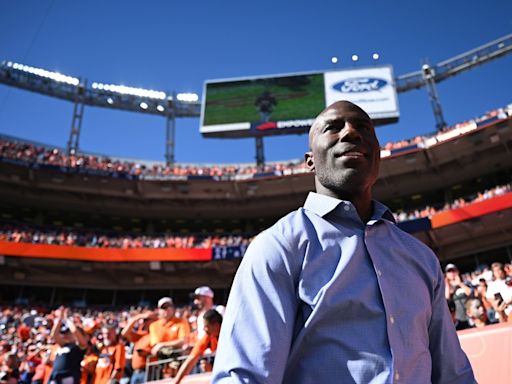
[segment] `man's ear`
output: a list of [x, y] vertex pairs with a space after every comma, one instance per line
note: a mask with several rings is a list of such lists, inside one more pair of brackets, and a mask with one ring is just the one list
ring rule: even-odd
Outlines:
[[315, 170], [313, 153], [310, 151], [305, 153], [305, 164], [309, 171], [314, 172]]

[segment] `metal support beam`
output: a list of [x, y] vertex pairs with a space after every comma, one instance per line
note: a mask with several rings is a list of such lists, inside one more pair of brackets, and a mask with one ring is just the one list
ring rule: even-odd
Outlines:
[[435, 79], [435, 71], [429, 64], [424, 64], [422, 67], [422, 72], [424, 81], [426, 86], [433, 111], [436, 123], [436, 127], [438, 131], [439, 131], [446, 127], [447, 125], [444, 118], [439, 98], [437, 91]]
[[264, 167], [265, 163], [263, 137], [257, 136], [259, 137], [255, 137], [256, 147], [256, 163], [258, 168], [260, 168]]
[[166, 165], [174, 165], [175, 161], [175, 139], [176, 117], [177, 113], [176, 106], [176, 92], [173, 92], [171, 97], [166, 98], [166, 129], [165, 152]]
[[73, 115], [72, 119], [71, 128], [69, 139], [67, 145], [67, 155], [73, 155], [78, 152], [79, 146], [80, 133], [83, 119], [84, 107], [84, 96], [86, 85], [86, 80], [84, 83], [79, 85], [76, 89], [74, 101]]
[[166, 148], [165, 157], [167, 165], [173, 165], [175, 162], [175, 133], [176, 121], [174, 111], [172, 108], [166, 118]]

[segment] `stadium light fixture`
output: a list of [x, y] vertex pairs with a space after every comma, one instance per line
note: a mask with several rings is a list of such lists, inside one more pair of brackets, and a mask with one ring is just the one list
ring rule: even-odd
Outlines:
[[180, 93], [176, 95], [176, 97], [178, 101], [187, 102], [196, 102], [199, 100], [199, 96], [197, 94], [193, 93]]
[[373, 53], [372, 57], [374, 61], [375, 60], [378, 60], [380, 57], [381, 56], [377, 53]]
[[332, 56], [334, 57], [331, 57], [331, 63], [333, 64], [337, 64], [338, 62], [338, 58], [336, 56]]
[[114, 101], [110, 96], [108, 99], [107, 97], [107, 103], [111, 105], [115, 102]]
[[167, 96], [165, 92], [161, 91], [132, 87], [122, 85], [110, 84], [105, 84], [96, 82], [92, 82], [91, 88], [96, 89], [114, 93], [123, 94], [154, 99], [164, 100]]
[[141, 109], [145, 110], [148, 109], [148, 104], [144, 102], [141, 102], [139, 105]]
[[354, 54], [351, 58], [353, 62], [357, 62], [359, 59], [358, 55]]
[[160, 112], [164, 112], [165, 108], [161, 105], [157, 105], [156, 109]]
[[71, 76], [64, 75], [58, 72], [54, 72], [50, 71], [40, 68], [30, 66], [19, 63], [7, 62], [7, 66], [13, 69], [43, 78], [50, 79], [55, 81], [64, 83], [75, 86], [79, 85], [80, 81], [79, 79]]

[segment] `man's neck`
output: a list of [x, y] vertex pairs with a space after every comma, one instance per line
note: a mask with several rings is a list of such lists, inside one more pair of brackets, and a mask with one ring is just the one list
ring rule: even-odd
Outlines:
[[325, 195], [341, 200], [350, 201], [354, 206], [360, 218], [363, 223], [367, 223], [373, 215], [373, 204], [372, 199], [371, 190], [366, 191], [362, 191], [354, 194], [345, 192], [333, 191], [317, 185], [317, 193]]

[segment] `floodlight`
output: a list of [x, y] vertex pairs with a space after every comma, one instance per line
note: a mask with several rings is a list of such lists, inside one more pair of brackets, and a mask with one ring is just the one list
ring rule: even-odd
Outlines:
[[34, 75], [41, 77], [48, 78], [55, 81], [59, 82], [63, 82], [72, 85], [76, 86], [80, 83], [79, 79], [70, 76], [64, 75], [58, 72], [52, 72], [39, 68], [29, 66], [18, 63], [11, 63], [13, 69], [25, 72]]
[[159, 105], [155, 108], [160, 112], [164, 112], [165, 108], [161, 105]]
[[359, 59], [358, 55], [354, 54], [353, 56], [352, 54], [352, 58], [351, 56], [353, 62], [355, 62], [359, 60]]
[[139, 105], [141, 109], [147, 110], [146, 109], [148, 108], [148, 104], [144, 102], [141, 102]]
[[107, 103], [111, 105], [115, 102], [114, 101], [110, 96], [108, 99], [107, 97]]
[[93, 83], [92, 87], [95, 89], [103, 90], [108, 92], [112, 92], [129, 95], [148, 98], [159, 99], [163, 99], [167, 98], [165, 92], [132, 87], [121, 85], [111, 84]]
[[373, 53], [372, 57], [374, 60], [378, 60], [380, 57], [381, 56], [377, 53]]
[[180, 93], [176, 95], [177, 100], [184, 102], [194, 102], [198, 101], [199, 97], [197, 94], [193, 93]]
[[331, 57], [331, 63], [334, 64], [338, 63], [338, 58], [336, 56], [332, 56], [334, 57]]

